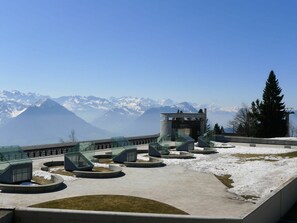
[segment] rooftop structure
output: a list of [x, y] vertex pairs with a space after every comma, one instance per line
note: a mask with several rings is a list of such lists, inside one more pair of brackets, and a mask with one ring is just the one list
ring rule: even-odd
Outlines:
[[149, 151], [149, 156], [157, 157], [161, 157], [163, 155], [169, 155], [170, 151], [169, 153], [169, 144], [165, 145], [167, 144], [162, 145], [160, 142], [153, 142], [149, 144], [149, 148], [148, 153]]
[[135, 146], [131, 143], [124, 137], [116, 137], [112, 138], [112, 158], [114, 162], [122, 163], [127, 162], [135, 162], [137, 159], [137, 147]]
[[179, 151], [190, 151], [194, 150], [194, 141], [195, 143], [194, 139], [189, 136], [185, 135], [179, 135], [178, 137], [177, 135], [176, 142], [176, 150]]
[[28, 157], [19, 146], [8, 146], [4, 147], [0, 147], [0, 183], [18, 183], [26, 181], [30, 181], [32, 178], [32, 161]]
[[171, 140], [175, 141], [175, 137], [178, 135], [185, 135], [189, 136], [195, 140], [196, 142], [198, 139], [198, 137], [204, 134], [206, 130], [206, 127], [207, 113], [205, 108], [203, 112], [201, 108], [198, 113], [185, 113], [181, 112], [173, 113], [162, 113], [161, 115], [161, 119], [160, 136], [162, 136], [160, 137], [167, 136], [171, 138]]
[[65, 170], [69, 171], [80, 170], [92, 170], [94, 166], [91, 160], [93, 158], [95, 151], [94, 144], [90, 142], [85, 142], [83, 143], [79, 143], [72, 148], [68, 150], [68, 151], [64, 156], [64, 166]]

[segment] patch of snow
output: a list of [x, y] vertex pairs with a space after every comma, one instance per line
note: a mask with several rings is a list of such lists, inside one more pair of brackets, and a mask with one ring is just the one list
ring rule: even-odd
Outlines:
[[137, 160], [149, 161], [150, 159], [148, 155], [146, 154], [138, 154], [137, 156]]
[[271, 138], [269, 139], [278, 140], [284, 140], [293, 141], [297, 141], [297, 137], [274, 137], [276, 138]]
[[[234, 148], [222, 149], [218, 149], [218, 154], [209, 155], [195, 154], [196, 159], [185, 160], [175, 159], [164, 159], [164, 163], [168, 165], [179, 165], [192, 170], [219, 175], [225, 175], [229, 174], [234, 183], [232, 184], [233, 188], [228, 189], [228, 191], [239, 195], [250, 195], [260, 197], [260, 199], [267, 196], [285, 182], [296, 175], [297, 163], [297, 158], [290, 158], [286, 159], [272, 155], [275, 154], [292, 152], [297, 150], [292, 149], [257, 147], [249, 147], [237, 146]], [[231, 155], [240, 153], [242, 154], [273, 154], [271, 155], [266, 155], [256, 160], [241, 159]]]
[[33, 176], [41, 177], [47, 180], [51, 180], [51, 176], [53, 176], [48, 172], [40, 170], [37, 170], [33, 172]]
[[109, 164], [97, 163], [93, 163], [95, 167], [98, 167], [109, 168]]
[[61, 167], [51, 167], [49, 171], [50, 172], [54, 172], [59, 170], [63, 170], [65, 168]]
[[55, 175], [58, 175], [63, 178], [64, 181], [73, 181], [78, 179], [74, 176], [69, 176], [57, 174]]
[[[42, 177], [48, 180], [51, 180], [52, 173], [45, 171], [39, 170], [37, 170], [33, 172], [33, 175], [36, 176]], [[64, 181], [72, 181], [77, 179], [77, 178], [73, 176], [69, 176], [57, 174], [54, 175], [58, 175], [64, 179]], [[51, 171], [53, 171], [53, 169], [57, 170], [62, 168], [52, 168]]]
[[16, 117], [17, 116], [26, 110], [28, 108], [25, 108], [21, 110], [13, 110], [11, 113], [11, 117]]
[[[230, 144], [226, 143], [217, 142], [213, 141], [211, 141], [214, 145], [214, 147], [219, 148], [233, 148], [234, 146]], [[198, 142], [197, 145], [198, 147]]]

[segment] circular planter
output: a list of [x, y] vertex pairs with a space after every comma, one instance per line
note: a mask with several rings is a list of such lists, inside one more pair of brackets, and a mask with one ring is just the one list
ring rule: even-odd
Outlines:
[[150, 160], [149, 161], [139, 162], [135, 161], [137, 162], [124, 162], [125, 166], [128, 167], [134, 167], [145, 168], [156, 167], [160, 167], [165, 165], [162, 160], [151, 157], [150, 156]]
[[33, 185], [35, 186], [23, 185], [5, 184], [0, 184], [0, 189], [2, 192], [11, 193], [46, 193], [58, 190], [61, 188], [62, 188], [63, 182], [64, 181], [62, 177], [56, 175], [52, 175], [52, 179], [54, 182], [50, 184], [42, 185]]
[[[109, 165], [109, 168], [107, 168], [111, 171], [105, 172], [88, 171], [80, 170], [75, 170], [71, 172], [77, 177], [86, 178], [112, 178], [116, 177], [123, 176], [122, 168], [116, 165]], [[49, 170], [49, 167], [58, 166], [62, 166], [64, 165], [64, 161], [50, 161], [52, 162], [47, 162], [43, 164], [42, 170], [47, 171]]]
[[62, 166], [64, 165], [64, 161], [49, 161], [51, 162], [47, 162], [43, 163], [43, 167], [42, 165], [41, 170], [46, 171], [50, 170], [49, 169], [49, 167], [58, 166]]
[[109, 169], [112, 170], [108, 172], [104, 172], [86, 171], [82, 171], [76, 170], [72, 172], [77, 176], [75, 177], [88, 178], [113, 178], [123, 176], [122, 168], [118, 166], [114, 165], [109, 165]]

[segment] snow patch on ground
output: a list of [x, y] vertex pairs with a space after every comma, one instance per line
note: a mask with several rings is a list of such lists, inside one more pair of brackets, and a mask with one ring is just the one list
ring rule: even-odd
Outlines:
[[[44, 178], [48, 180], [51, 180], [52, 173], [45, 171], [39, 170], [37, 170], [33, 172], [33, 176], [43, 177]], [[65, 182], [66, 181], [72, 181], [77, 180], [77, 178], [73, 176], [69, 176], [57, 174], [54, 175], [57, 175], [63, 178]], [[52, 168], [51, 171], [54, 171], [60, 169], [64, 169], [62, 168]]]
[[41, 177], [47, 180], [51, 180], [51, 176], [53, 176], [48, 172], [40, 170], [37, 170], [33, 172], [33, 176], [40, 177]]
[[109, 164], [97, 163], [93, 163], [95, 167], [98, 167], [109, 168]]
[[[287, 158], [285, 159], [277, 156], [276, 154], [292, 152], [297, 150], [293, 149], [259, 147], [250, 147], [236, 146], [235, 148], [219, 149], [217, 154], [206, 155], [200, 154], [195, 154], [196, 159], [185, 160], [177, 159], [164, 159], [164, 163], [168, 165], [180, 165], [188, 169], [218, 175], [225, 175], [229, 174], [233, 180], [233, 188], [228, 189], [228, 191], [239, 195], [250, 195], [259, 197], [260, 199], [268, 196], [271, 192], [296, 175], [297, 165], [297, 158]], [[253, 160], [239, 158], [231, 155], [233, 154], [264, 154], [262, 156]]]
[[276, 138], [271, 138], [269, 139], [280, 140], [286, 140], [293, 141], [297, 141], [297, 137], [274, 137]]
[[137, 156], [137, 160], [149, 161], [150, 159], [148, 155], [146, 154], [138, 154]]

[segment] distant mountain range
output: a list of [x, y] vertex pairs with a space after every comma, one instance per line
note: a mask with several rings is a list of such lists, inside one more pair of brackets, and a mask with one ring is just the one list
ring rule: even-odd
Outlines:
[[29, 107], [23, 112], [6, 123], [0, 128], [0, 145], [9, 145], [13, 144], [22, 145], [40, 144], [64, 142], [71, 140], [91, 140], [109, 137], [111, 134], [104, 130], [96, 128], [74, 114], [56, 102], [50, 99], [45, 99], [41, 104]]
[[[62, 139], [67, 139], [72, 129], [74, 129], [78, 140], [97, 139], [111, 136], [122, 135], [127, 136], [159, 133], [160, 123], [160, 113], [167, 112], [175, 112], [178, 110], [185, 112], [196, 112], [200, 109], [207, 108], [207, 115], [210, 125], [217, 123], [227, 128], [229, 122], [234, 116], [238, 108], [221, 108], [214, 105], [200, 105], [195, 103], [187, 102], [177, 103], [170, 99], [153, 100], [149, 98], [127, 97], [122, 97], [118, 98], [112, 97], [108, 99], [92, 96], [65, 96], [57, 98], [53, 98], [33, 93], [25, 93], [18, 91], [0, 91], [0, 144], [22, 144], [55, 143]], [[297, 114], [291, 116], [293, 121], [297, 120]], [[8, 132], [14, 132], [14, 136], [7, 136]], [[23, 141], [15, 139], [24, 137], [27, 139]], [[37, 131], [44, 132], [43, 136], [39, 135]], [[21, 133], [26, 132], [26, 126], [28, 131], [23, 137]], [[58, 115], [54, 112], [60, 112], [64, 115]], [[15, 135], [18, 131], [19, 136]]]

